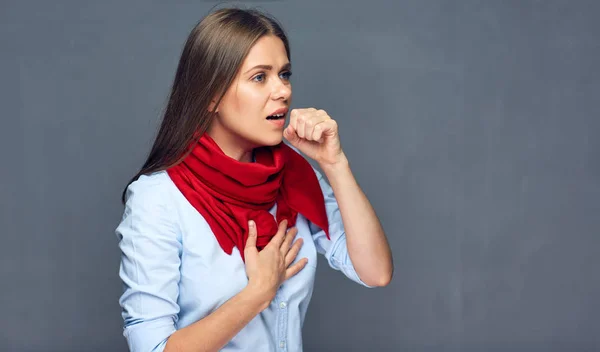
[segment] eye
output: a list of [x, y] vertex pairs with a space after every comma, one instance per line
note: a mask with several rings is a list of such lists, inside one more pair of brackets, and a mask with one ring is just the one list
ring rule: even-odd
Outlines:
[[[252, 78], [252, 81], [260, 83], [264, 82], [266, 78], [265, 73], [262, 73], [258, 74]], [[289, 81], [292, 74], [292, 72], [290, 71], [287, 71], [280, 73], [280, 77], [285, 80]]]
[[280, 74], [285, 80], [289, 80], [292, 75], [292, 72], [291, 71], [288, 71], [284, 72]]
[[[264, 80], [264, 75], [265, 77], [264, 73], [261, 73], [257, 75], [252, 78], [253, 81], [258, 82], [263, 82]], [[257, 78], [260, 78], [260, 80], [257, 80]]]

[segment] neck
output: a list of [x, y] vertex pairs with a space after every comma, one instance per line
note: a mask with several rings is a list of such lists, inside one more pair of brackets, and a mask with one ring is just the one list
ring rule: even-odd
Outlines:
[[210, 136], [224, 153], [227, 156], [241, 162], [252, 162], [252, 159], [254, 147], [240, 142], [239, 138], [231, 137], [224, 133], [219, 133], [217, 129], [209, 129], [206, 133]]

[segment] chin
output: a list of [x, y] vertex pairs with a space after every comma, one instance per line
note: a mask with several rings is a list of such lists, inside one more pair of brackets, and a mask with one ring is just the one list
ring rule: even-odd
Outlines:
[[269, 141], [268, 141], [263, 145], [268, 146], [276, 146], [283, 142], [283, 138], [281, 137], [279, 138], [273, 139]]
[[283, 142], [283, 131], [257, 131], [243, 135], [241, 134], [237, 136], [243, 141], [247, 149], [265, 147], [270, 147], [278, 145]]
[[259, 145], [265, 147], [270, 146], [268, 147], [279, 145], [283, 140], [283, 134], [279, 134], [278, 136], [274, 136], [270, 138], [261, 138], [258, 142]]

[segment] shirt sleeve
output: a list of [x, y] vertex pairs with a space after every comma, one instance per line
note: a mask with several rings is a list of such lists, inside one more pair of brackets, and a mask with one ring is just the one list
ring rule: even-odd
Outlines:
[[324, 195], [326, 211], [329, 224], [329, 231], [330, 239], [328, 239], [324, 231], [314, 224], [309, 221], [309, 227], [318, 253], [324, 255], [330, 267], [341, 272], [347, 277], [353, 281], [369, 288], [375, 287], [368, 285], [362, 281], [356, 272], [347, 249], [346, 236], [344, 227], [338, 204], [332, 189], [320, 172], [313, 167]]
[[119, 274], [123, 284], [123, 293], [119, 300], [122, 317], [124, 321], [123, 334], [127, 341], [130, 351], [135, 352], [163, 351], [168, 337], [176, 330], [175, 325], [178, 320], [179, 307], [177, 303], [180, 274], [180, 262], [182, 246], [179, 232], [174, 221], [173, 207], [168, 204], [169, 189], [165, 190], [165, 184], [151, 177], [143, 176], [128, 187], [126, 204], [122, 219], [115, 232], [118, 238], [121, 255]]

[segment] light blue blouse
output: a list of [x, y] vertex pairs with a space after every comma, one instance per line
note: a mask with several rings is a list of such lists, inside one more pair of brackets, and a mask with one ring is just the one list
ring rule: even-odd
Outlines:
[[[147, 176], [142, 176], [128, 187], [126, 205], [122, 219], [115, 232], [118, 236], [121, 255], [119, 275], [123, 283], [123, 293], [119, 300], [124, 321], [123, 333], [132, 352], [163, 351], [167, 339], [172, 333], [205, 317], [244, 288], [248, 282], [244, 264], [236, 247], [230, 256], [222, 250], [206, 221], [183, 196], [164, 170]], [[302, 351], [302, 327], [312, 293], [317, 262], [317, 253], [323, 254], [331, 268], [340, 271], [350, 279], [366, 287], [370, 287], [359, 278], [348, 255], [345, 233], [339, 209], [331, 188], [318, 171], [314, 170], [324, 193], [331, 241], [327, 239], [325, 233], [299, 213], [297, 220], [298, 238], [303, 237], [304, 243], [296, 259], [308, 258], [308, 264], [297, 274], [282, 284], [270, 306], [259, 314], [234, 337], [221, 351]], [[276, 214], [274, 206], [270, 214]]]

